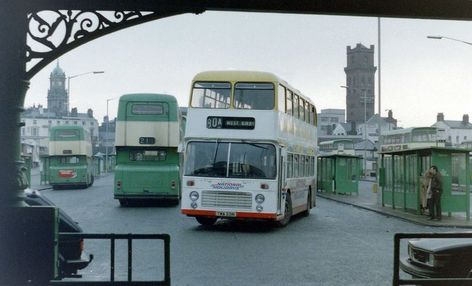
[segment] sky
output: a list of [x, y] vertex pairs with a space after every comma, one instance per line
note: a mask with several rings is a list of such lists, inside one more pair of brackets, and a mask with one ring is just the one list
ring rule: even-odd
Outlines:
[[[109, 104], [109, 114], [111, 118], [116, 117], [118, 98], [123, 94], [140, 92], [163, 93], [174, 95], [178, 100], [180, 106], [188, 106], [191, 79], [196, 73], [207, 70], [255, 70], [272, 72], [284, 79], [314, 101], [318, 111], [328, 108], [346, 108], [345, 89], [339, 87], [346, 84], [346, 47], [361, 43], [367, 47], [375, 45], [375, 66], [378, 66], [377, 55], [377, 17], [360, 17], [227, 12], [207, 12], [198, 15], [186, 14], [163, 19], [125, 29], [90, 42], [75, 49], [60, 57], [60, 66], [68, 76], [95, 71], [104, 71], [104, 74], [90, 74], [70, 79], [70, 107], [77, 107], [80, 113], [91, 107], [100, 123], [107, 112], [107, 99]], [[427, 39], [426, 35], [440, 35], [472, 42], [472, 22], [459, 21], [381, 18], [381, 108], [382, 116], [386, 116], [386, 110], [390, 108], [402, 127], [429, 126], [436, 122], [437, 112], [443, 112], [446, 120], [461, 120], [463, 114], [472, 114], [471, 82], [472, 46], [446, 39], [436, 40]], [[40, 104], [46, 107], [50, 73], [57, 64], [52, 62], [31, 79], [25, 102], [25, 107]], [[376, 73], [376, 113], [378, 113], [378, 81]]]

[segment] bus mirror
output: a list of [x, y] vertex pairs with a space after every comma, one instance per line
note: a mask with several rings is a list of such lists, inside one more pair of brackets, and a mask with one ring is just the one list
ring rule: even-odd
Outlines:
[[184, 146], [184, 144], [180, 143], [178, 146], [177, 152], [179, 153], [183, 153], [185, 151]]

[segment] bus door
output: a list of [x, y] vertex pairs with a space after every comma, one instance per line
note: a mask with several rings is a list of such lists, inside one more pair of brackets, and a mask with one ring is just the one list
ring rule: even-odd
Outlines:
[[282, 195], [282, 190], [284, 187], [286, 173], [285, 162], [284, 158], [286, 155], [286, 150], [281, 147], [279, 153], [279, 167], [278, 178], [277, 199], [277, 213], [281, 213]]

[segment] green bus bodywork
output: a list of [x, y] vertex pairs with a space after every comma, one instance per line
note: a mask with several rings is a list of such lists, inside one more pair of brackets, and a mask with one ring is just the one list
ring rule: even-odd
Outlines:
[[179, 107], [174, 96], [159, 94], [128, 94], [120, 97], [117, 120], [116, 139], [116, 161], [114, 187], [114, 198], [119, 200], [121, 205], [125, 205], [131, 200], [170, 200], [178, 202], [180, 198], [180, 156], [177, 150], [182, 136]]
[[92, 185], [94, 180], [93, 172], [92, 151], [90, 134], [81, 126], [55, 126], [50, 129], [48, 167], [48, 180], [50, 185], [55, 189], [71, 186], [88, 187]]

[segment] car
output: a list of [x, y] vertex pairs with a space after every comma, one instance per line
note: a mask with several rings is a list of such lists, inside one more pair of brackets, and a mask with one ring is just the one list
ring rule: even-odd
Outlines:
[[417, 239], [408, 241], [408, 256], [401, 259], [400, 264], [400, 268], [405, 272], [409, 274], [414, 278], [468, 278], [472, 277], [471, 273], [472, 267], [472, 239], [463, 238], [451, 239], [442, 239], [437, 238], [433, 239]]
[[[84, 251], [84, 243], [83, 239], [69, 238], [65, 239], [60, 239], [58, 244], [59, 270], [59, 279], [70, 277], [77, 278], [82, 276], [77, 274], [78, 270], [83, 269], [88, 266], [93, 259], [93, 254], [89, 254]], [[69, 216], [61, 209], [59, 208], [59, 232], [64, 233], [82, 233], [83, 231], [81, 227]], [[55, 204], [36, 190], [30, 189], [25, 189], [25, 203], [32, 207], [41, 206], [55, 206]]]

